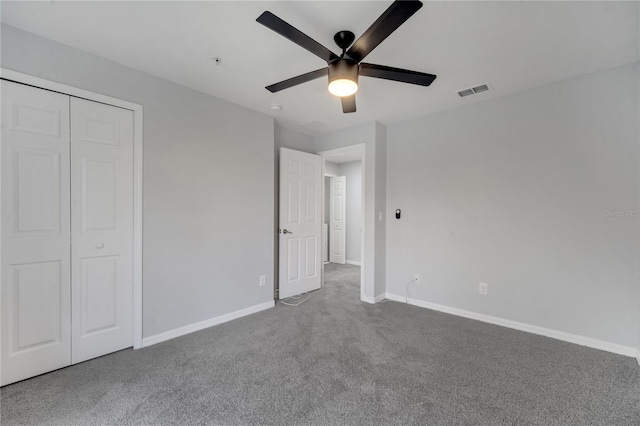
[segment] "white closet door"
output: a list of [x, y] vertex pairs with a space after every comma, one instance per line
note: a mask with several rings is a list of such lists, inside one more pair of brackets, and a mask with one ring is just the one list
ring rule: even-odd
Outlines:
[[331, 235], [330, 242], [330, 262], [342, 264], [346, 264], [346, 176], [332, 177], [330, 180], [330, 228]]
[[133, 272], [132, 258], [133, 252], [133, 111], [75, 98], [71, 98], [71, 202], [72, 228], [72, 363], [79, 362], [132, 346]]
[[1, 80], [1, 180], [1, 228], [1, 337], [0, 384], [4, 385], [62, 367], [69, 365], [71, 361], [70, 310], [70, 233], [69, 210], [70, 206], [69, 177], [69, 96]]

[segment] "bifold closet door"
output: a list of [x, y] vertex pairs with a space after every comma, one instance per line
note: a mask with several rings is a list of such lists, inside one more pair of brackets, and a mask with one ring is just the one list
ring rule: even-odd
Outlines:
[[71, 98], [71, 154], [72, 280], [72, 364], [132, 346], [133, 284], [133, 111], [76, 98]]
[[69, 365], [71, 361], [70, 304], [70, 232], [69, 96], [30, 87], [2, 80], [1, 85], [1, 138], [1, 335], [0, 384], [3, 385]]
[[1, 315], [0, 386], [132, 346], [133, 301], [133, 111], [2, 80], [0, 89], [2, 93], [1, 196]]

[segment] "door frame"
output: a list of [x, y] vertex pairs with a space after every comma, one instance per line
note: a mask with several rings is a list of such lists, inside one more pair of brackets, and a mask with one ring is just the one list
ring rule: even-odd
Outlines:
[[[338, 156], [347, 154], [355, 156], [353, 161], [360, 160], [361, 164], [361, 225], [362, 229], [361, 236], [360, 293], [360, 299], [365, 302], [370, 303], [375, 303], [375, 300], [369, 300], [366, 295], [365, 288], [369, 288], [370, 294], [374, 294], [374, 282], [369, 283], [365, 282], [365, 264], [366, 260], [365, 253], [365, 237], [370, 227], [375, 227], [375, 223], [368, 223], [366, 220], [366, 206], [365, 202], [366, 186], [365, 169], [366, 147], [365, 142], [334, 149], [323, 151], [316, 153], [322, 157], [322, 166], [323, 180], [322, 178], [323, 194], [322, 201], [323, 205], [322, 210], [323, 224], [326, 218], [324, 217], [325, 211], [325, 176], [331, 176], [331, 174], [325, 174], [325, 161], [331, 161], [325, 157]], [[324, 263], [322, 266], [322, 278], [324, 286]]]
[[[133, 298], [133, 348], [138, 349], [142, 347], [143, 319], [142, 314], [143, 301], [142, 240], [143, 152], [143, 106], [141, 105], [97, 93], [7, 69], [0, 67], [0, 79], [11, 81], [71, 96], [114, 106], [133, 111], [134, 115], [133, 170]], [[0, 222], [0, 233], [3, 228]]]
[[[323, 172], [322, 181], [322, 222], [324, 227], [326, 218], [325, 215], [327, 193], [326, 195], [327, 188], [326, 185], [326, 178], [338, 177], [338, 175], [330, 173], [326, 173], [325, 168], [325, 159], [326, 158], [322, 157], [322, 168]], [[327, 223], [328, 230], [327, 231], [327, 262], [322, 261], [322, 281], [324, 286], [324, 266], [326, 263], [330, 263], [330, 227]]]

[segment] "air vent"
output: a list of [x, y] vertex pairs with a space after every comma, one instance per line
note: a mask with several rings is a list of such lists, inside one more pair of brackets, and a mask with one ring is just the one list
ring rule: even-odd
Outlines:
[[490, 90], [489, 89], [489, 87], [485, 84], [478, 86], [473, 88], [473, 92], [475, 93], [479, 93]]
[[484, 84], [470, 88], [461, 90], [457, 92], [460, 97], [466, 97], [475, 94], [488, 91], [490, 90], [490, 88], [489, 84]]

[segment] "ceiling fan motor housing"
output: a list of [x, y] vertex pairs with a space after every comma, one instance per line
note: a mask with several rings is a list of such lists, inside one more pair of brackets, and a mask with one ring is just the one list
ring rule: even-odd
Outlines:
[[344, 79], [354, 81], [357, 85], [358, 81], [358, 64], [354, 61], [350, 59], [339, 59], [329, 64], [328, 68], [329, 84], [336, 80]]
[[344, 51], [352, 44], [355, 39], [355, 36], [353, 32], [345, 30], [342, 30], [334, 35], [334, 40], [337, 45]]

